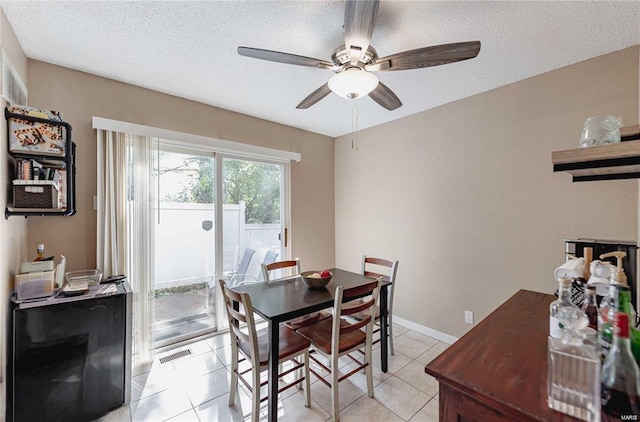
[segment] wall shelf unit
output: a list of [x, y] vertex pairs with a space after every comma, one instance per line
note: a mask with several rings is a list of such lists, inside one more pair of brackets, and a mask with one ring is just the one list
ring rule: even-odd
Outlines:
[[[44, 216], [49, 215], [70, 216], [75, 214], [75, 144], [72, 140], [72, 128], [68, 123], [40, 117], [36, 115], [14, 113], [5, 107], [5, 117], [8, 129], [8, 152], [12, 162], [12, 181], [9, 189], [10, 193], [5, 211], [5, 219], [12, 215], [29, 216]], [[40, 149], [25, 142], [25, 147], [16, 141], [16, 133], [21, 133], [26, 138], [38, 139], [38, 146], [45, 144], [46, 148]], [[51, 130], [58, 130], [65, 135], [54, 145], [47, 137], [47, 130]], [[48, 147], [55, 146], [58, 150]], [[20, 129], [15, 128], [20, 125]]]
[[640, 178], [640, 125], [621, 128], [621, 143], [551, 152], [554, 172], [565, 171], [572, 175], [573, 182], [629, 179]]

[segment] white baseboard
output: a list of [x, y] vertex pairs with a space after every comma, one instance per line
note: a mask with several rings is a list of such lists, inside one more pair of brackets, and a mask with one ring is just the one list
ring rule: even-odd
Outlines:
[[416, 323], [402, 318], [395, 315], [393, 317], [393, 322], [397, 324], [415, 331], [426, 335], [446, 343], [451, 344], [458, 340], [458, 338], [441, 332], [425, 326]]

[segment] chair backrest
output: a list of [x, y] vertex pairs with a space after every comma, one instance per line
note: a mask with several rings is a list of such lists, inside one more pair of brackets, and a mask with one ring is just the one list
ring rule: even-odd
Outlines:
[[239, 274], [246, 274], [250, 263], [253, 256], [255, 252], [255, 250], [251, 248], [246, 248], [241, 259], [237, 272]]
[[284, 270], [289, 269], [289, 275], [299, 275], [301, 272], [301, 267], [299, 258], [292, 260], [278, 261], [267, 264], [262, 264], [262, 269], [263, 277], [265, 281], [269, 281], [274, 278], [270, 276], [270, 272], [277, 270]]
[[[272, 263], [276, 261], [276, 260], [279, 255], [279, 253], [269, 249], [266, 253], [262, 263], [267, 265]], [[265, 281], [265, 280], [262, 268], [261, 267], [257, 280], [260, 281]]]
[[[360, 329], [366, 326], [366, 335], [367, 341], [371, 341], [375, 316], [375, 310], [374, 306], [377, 301], [382, 281], [383, 279], [379, 278], [367, 284], [361, 286], [345, 289], [341, 286], [336, 287], [333, 312], [332, 341], [332, 350], [335, 353], [339, 352], [340, 336], [349, 332]], [[358, 312], [363, 312], [369, 316], [355, 323], [345, 325], [341, 324], [341, 317], [353, 314]], [[349, 301], [364, 296], [362, 303], [355, 306], [347, 304]]]
[[[240, 342], [244, 342], [249, 345], [250, 352], [248, 357], [252, 362], [259, 363], [259, 353], [255, 321], [250, 296], [246, 293], [237, 292], [229, 288], [226, 284], [224, 280], [219, 280], [226, 311], [228, 318], [231, 340], [232, 349], [234, 354]], [[238, 310], [234, 309], [233, 302], [238, 302]]]
[[[398, 265], [399, 261], [395, 261], [363, 255], [362, 262], [362, 268], [361, 273], [366, 276], [374, 278], [378, 278], [382, 277], [382, 281], [387, 281], [391, 283], [388, 293], [389, 298], [388, 303], [388, 310], [391, 315], [393, 308], [393, 304], [394, 290]], [[379, 273], [380, 269], [374, 268], [377, 271], [372, 271], [372, 266], [385, 267], [389, 269], [385, 271], [386, 274]]]

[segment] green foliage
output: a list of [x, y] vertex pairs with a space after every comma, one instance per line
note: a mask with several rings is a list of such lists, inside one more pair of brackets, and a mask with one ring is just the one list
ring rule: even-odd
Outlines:
[[231, 159], [224, 159], [223, 164], [223, 200], [225, 204], [235, 204], [245, 200], [246, 214], [246, 222], [252, 224], [280, 223], [280, 166], [270, 164]]
[[195, 172], [191, 176], [187, 188], [180, 193], [186, 200], [183, 202], [200, 203], [214, 203], [214, 187], [215, 169], [213, 158], [207, 157], [191, 157], [191, 159], [195, 165]]
[[[252, 224], [280, 223], [280, 182], [281, 169], [278, 165], [232, 159], [223, 159], [223, 204], [237, 204], [241, 201], [245, 201], [245, 208], [246, 222]], [[215, 174], [214, 161], [211, 157], [193, 156], [184, 156], [181, 163], [171, 168], [164, 168], [160, 170], [162, 190], [162, 177], [170, 173], [179, 174], [185, 179], [179, 191], [162, 195], [163, 199], [168, 201], [190, 203], [214, 203], [214, 184]], [[161, 152], [160, 162], [163, 162], [162, 157], [169, 153]]]

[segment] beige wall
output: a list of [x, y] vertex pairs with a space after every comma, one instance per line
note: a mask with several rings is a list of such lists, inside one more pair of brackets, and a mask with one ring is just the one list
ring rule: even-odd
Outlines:
[[77, 215], [70, 217], [28, 218], [28, 242], [30, 250], [38, 243], [44, 243], [47, 255], [66, 255], [69, 269], [95, 268], [96, 214], [91, 200], [96, 193], [96, 136], [92, 127], [92, 116], [96, 116], [227, 140], [302, 153], [302, 161], [291, 165], [292, 220], [291, 224], [292, 256], [300, 257], [306, 268], [332, 267], [334, 263], [334, 214], [331, 208], [316, 206], [316, 198], [323, 198], [330, 204], [334, 199], [334, 142], [331, 138], [149, 90], [34, 60], [29, 60], [30, 103], [35, 106], [62, 111], [64, 119], [73, 126], [73, 138], [77, 145]]
[[[12, 217], [6, 220], [3, 214], [0, 218], [0, 279], [3, 280], [0, 290], [0, 315], [4, 316], [0, 331], [0, 420], [4, 420], [5, 410], [5, 398], [6, 382], [5, 362], [7, 342], [7, 330], [9, 322], [9, 310], [8, 305], [9, 297], [13, 291], [13, 278], [19, 264], [24, 258], [27, 251], [27, 227], [25, 219], [21, 217]], [[27, 85], [27, 59], [3, 11], [0, 10], [0, 46], [11, 62], [22, 81]], [[3, 212], [7, 202], [7, 197], [10, 181], [9, 161], [7, 151], [7, 132], [6, 121], [3, 116], [0, 120], [0, 187], [0, 208]], [[7, 104], [3, 98], [0, 103], [2, 111]], [[0, 71], [0, 87], [2, 76]]]
[[460, 336], [472, 326], [464, 324], [464, 310], [475, 311], [476, 323], [521, 288], [552, 293], [557, 286], [552, 271], [563, 262], [564, 238], [587, 237], [636, 241], [638, 221], [637, 180], [572, 183], [569, 174], [552, 172], [551, 151], [576, 148], [584, 118], [612, 113], [621, 116], [625, 125], [638, 124], [638, 50], [637, 46], [567, 67], [360, 132], [358, 150], [352, 149], [350, 135], [336, 139], [336, 266], [357, 270], [363, 253], [400, 260], [395, 301], [395, 315], [452, 336]]

